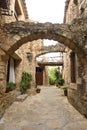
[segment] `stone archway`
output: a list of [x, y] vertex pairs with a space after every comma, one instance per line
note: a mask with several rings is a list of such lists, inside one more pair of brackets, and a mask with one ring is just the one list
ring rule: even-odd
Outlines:
[[53, 52], [51, 53], [56, 52], [62, 52], [62, 53], [66, 51], [66, 47], [62, 44], [58, 43], [56, 45], [46, 46], [42, 46], [41, 50], [40, 50], [36, 56], [37, 57], [44, 54], [49, 53]]
[[[86, 46], [87, 40], [87, 30], [86, 32], [87, 26], [87, 19], [85, 18], [83, 19], [74, 20], [71, 25], [64, 24], [60, 24], [44, 23], [30, 23], [21, 21], [9, 23], [7, 24], [2, 24], [0, 27], [0, 47], [6, 54], [2, 55], [1, 60], [3, 60], [7, 54], [9, 55], [13, 53], [16, 50], [23, 44], [29, 41], [31, 41], [39, 39], [51, 39], [59, 42], [63, 44], [72, 50], [76, 53], [83, 64], [86, 64], [87, 60], [86, 55], [87, 50]], [[4, 78], [6, 74], [6, 73], [2, 71], [1, 73], [4, 75], [3, 78], [1, 77], [2, 82], [4, 82], [4, 87], [5, 85]], [[4, 63], [5, 65], [7, 59], [6, 59]], [[5, 71], [4, 67], [1, 69]], [[2, 67], [2, 63], [0, 66]]]
[[[39, 39], [52, 39], [56, 41], [58, 41], [66, 46], [67, 46], [75, 52], [81, 59], [82, 60], [84, 60], [86, 50], [84, 48], [83, 43], [86, 42], [86, 31], [82, 30], [86, 27], [86, 20], [79, 19], [77, 22], [77, 20], [72, 23], [71, 25], [61, 24], [44, 23], [37, 23], [19, 22], [15, 22], [8, 24], [4, 24], [1, 29], [2, 33], [1, 37], [3, 44], [1, 42], [1, 48], [7, 52], [9, 54], [13, 53], [16, 49], [17, 49], [23, 44], [29, 41], [31, 41]], [[6, 45], [5, 42], [3, 40], [3, 34], [7, 41]], [[82, 57], [84, 58], [81, 58]]]

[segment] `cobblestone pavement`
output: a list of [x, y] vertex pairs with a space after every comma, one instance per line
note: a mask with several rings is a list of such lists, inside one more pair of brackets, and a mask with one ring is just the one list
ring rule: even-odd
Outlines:
[[38, 94], [34, 96], [28, 96], [23, 102], [19, 102], [15, 101], [6, 111], [3, 117], [0, 121], [0, 130], [87, 130], [87, 120], [69, 104], [66, 97], [64, 96], [62, 90], [59, 89], [55, 87], [41, 87], [41, 93]]

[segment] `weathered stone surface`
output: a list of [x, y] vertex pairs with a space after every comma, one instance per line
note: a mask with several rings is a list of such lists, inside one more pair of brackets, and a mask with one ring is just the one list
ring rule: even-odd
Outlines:
[[[85, 96], [87, 93], [87, 61], [85, 58], [84, 63], [85, 64], [82, 64], [81, 59], [76, 52], [75, 56], [76, 54], [75, 61], [75, 70], [72, 70], [76, 72], [75, 74], [76, 78], [76, 82], [72, 83], [71, 76], [71, 65], [70, 56], [71, 50], [69, 49], [65, 55], [64, 58], [64, 70], [65, 76], [64, 74], [65, 81], [67, 85], [68, 86], [69, 86], [68, 94], [68, 98], [71, 104], [73, 104], [74, 107], [82, 113], [87, 115], [87, 109], [86, 96]], [[87, 7], [84, 5], [87, 5], [87, 1], [85, 0], [66, 0], [65, 13], [64, 23], [66, 24], [70, 24], [70, 28], [72, 33], [71, 34], [74, 41], [75, 42], [77, 43], [78, 41], [78, 46], [81, 48], [85, 55], [86, 58], [87, 56], [86, 47], [87, 43], [86, 38], [87, 34], [86, 30], [87, 26], [86, 22], [87, 12]], [[84, 101], [83, 99], [82, 97], [84, 97]]]
[[41, 93], [38, 94], [34, 96], [29, 97], [23, 102], [15, 102], [9, 107], [1, 120], [2, 121], [4, 121], [4, 129], [2, 130], [86, 130], [87, 128], [87, 120], [77, 111], [71, 106], [67, 100], [67, 98], [63, 96], [63, 92], [62, 90], [57, 88], [58, 87], [49, 87], [45, 86], [47, 87], [41, 87]]
[[[85, 99], [82, 103], [81, 97], [78, 97], [87, 93], [86, 87], [87, 89], [87, 18], [85, 17], [87, 13], [87, 8], [85, 5], [87, 4], [86, 0], [79, 0], [78, 2], [71, 0], [67, 0], [66, 5], [66, 19], [67, 20], [64, 22], [68, 24], [61, 24], [43, 23], [45, 24], [39, 23], [31, 23], [20, 21], [18, 21], [11, 23], [8, 22], [15, 21], [15, 17], [13, 18], [14, 17], [3, 16], [4, 18], [3, 20], [0, 14], [0, 75], [0, 92], [2, 95], [5, 91], [6, 81], [6, 67], [8, 59], [8, 55], [12, 55], [13, 52], [26, 42], [36, 40], [40, 38], [41, 39], [52, 39], [58, 41], [66, 46], [75, 52], [79, 58], [79, 60], [82, 62], [80, 63], [76, 60], [76, 74], [77, 81], [75, 85], [74, 83], [73, 87], [76, 87], [76, 90], [74, 94], [73, 93], [71, 90], [70, 92], [72, 100], [71, 102], [74, 102], [74, 105], [77, 105], [77, 109], [78, 108], [86, 113], [86, 109], [83, 109], [82, 105], [83, 106], [87, 108], [86, 104], [86, 100]], [[32, 70], [35, 66], [35, 62], [34, 61], [35, 56], [42, 53], [41, 50], [41, 46], [37, 44], [38, 45], [31, 47], [35, 49], [33, 49], [29, 51], [32, 52], [32, 50], [37, 51], [34, 53], [32, 53], [32, 58], [33, 60], [29, 59], [29, 63], [28, 60], [24, 61], [26, 59], [27, 59], [26, 53], [26, 49], [23, 51], [24, 48], [20, 49], [22, 53], [22, 57], [24, 60], [22, 60], [21, 66], [18, 72], [18, 78], [17, 80], [18, 82], [21, 76], [20, 76], [23, 70], [27, 70], [31, 72], [32, 72], [33, 75], [35, 75], [35, 68], [33, 72]], [[65, 75], [66, 83], [71, 86], [72, 86], [70, 83], [71, 82], [70, 75], [70, 53], [67, 53], [66, 64], [66, 68], [65, 72], [66, 76]], [[8, 101], [2, 102], [2, 99], [1, 101], [1, 109], [2, 109], [4, 105], [5, 107], [7, 106], [6, 102], [10, 102]], [[43, 52], [43, 53], [48, 52], [48, 48]], [[52, 47], [52, 50], [54, 50], [54, 47]], [[30, 70], [28, 70], [28, 67], [30, 67]], [[75, 97], [75, 93], [76, 95], [76, 99], [74, 99]], [[4, 108], [1, 112], [2, 114], [3, 112]], [[33, 82], [33, 84], [35, 80], [34, 78]], [[38, 52], [39, 50], [40, 52], [39, 54]], [[77, 18], [74, 20], [72, 19]], [[78, 64], [80, 64], [82, 65], [77, 65]], [[78, 17], [81, 16], [81, 18]], [[20, 52], [19, 56], [21, 54]], [[9, 96], [6, 97], [9, 98]], [[6, 23], [8, 24], [3, 24]], [[19, 87], [19, 82], [18, 85]], [[4, 19], [4, 23], [3, 21]]]
[[23, 44], [29, 41], [31, 41], [39, 39], [52, 39], [58, 41], [66, 46], [67, 46], [71, 49], [74, 50], [75, 54], [76, 52], [80, 58], [85, 57], [84, 46], [84, 42], [86, 45], [86, 34], [87, 22], [86, 18], [82, 19], [81, 18], [77, 20], [75, 20], [70, 24], [72, 25], [64, 24], [60, 24], [44, 23], [30, 23], [21, 21], [17, 22], [13, 22], [13, 23], [6, 24], [1, 28], [2, 34], [2, 36], [0, 36], [2, 39], [3, 42], [3, 36], [7, 37], [7, 46], [4, 46], [4, 44], [1, 44], [1, 48], [2, 48], [9, 53], [11, 53], [21, 46]]
[[47, 53], [54, 52], [65, 52], [66, 47], [63, 45], [59, 43], [55, 44], [57, 45], [46, 46], [42, 46], [41, 49], [41, 51], [39, 52], [37, 56]]
[[5, 92], [2, 96], [0, 93], [0, 119], [1, 117], [4, 113], [7, 107], [8, 107], [15, 101], [16, 97], [16, 94], [13, 90], [12, 92], [6, 93]]
[[28, 96], [28, 94], [21, 94], [23, 95], [19, 95], [16, 99], [16, 101], [20, 101], [21, 102], [25, 100]]

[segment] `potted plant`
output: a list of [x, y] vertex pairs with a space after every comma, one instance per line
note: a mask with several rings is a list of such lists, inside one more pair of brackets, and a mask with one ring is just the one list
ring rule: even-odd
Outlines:
[[63, 89], [65, 97], [66, 95], [67, 97], [67, 87], [65, 86], [60, 87]]
[[36, 88], [36, 92], [39, 93], [40, 93], [41, 89], [40, 88]]
[[22, 94], [26, 92], [26, 90], [30, 87], [30, 83], [32, 80], [32, 75], [26, 72], [22, 72], [22, 74], [20, 86], [20, 90]]
[[59, 77], [58, 80], [58, 85], [62, 86], [64, 83], [64, 79], [61, 77]]
[[16, 84], [12, 82], [8, 82], [6, 85], [6, 92], [8, 92], [14, 90], [16, 86]]

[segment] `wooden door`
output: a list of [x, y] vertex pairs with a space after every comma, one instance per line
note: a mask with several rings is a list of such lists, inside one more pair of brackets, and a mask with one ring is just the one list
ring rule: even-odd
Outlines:
[[43, 85], [43, 69], [39, 67], [36, 67], [36, 84], [39, 85]]

